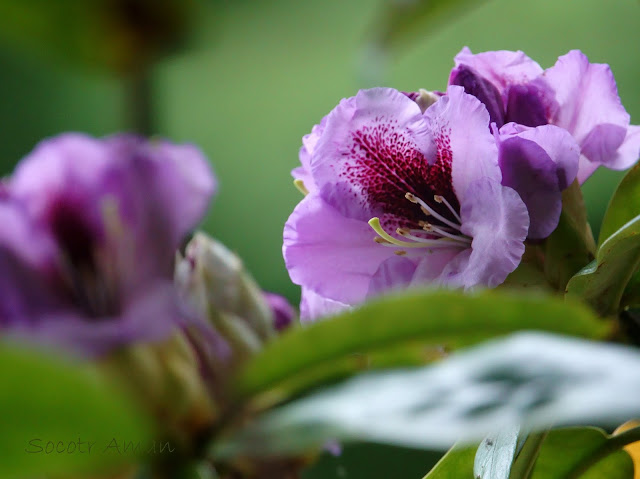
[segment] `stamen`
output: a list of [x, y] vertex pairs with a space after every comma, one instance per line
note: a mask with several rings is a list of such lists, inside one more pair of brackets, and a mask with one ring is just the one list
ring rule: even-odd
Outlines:
[[405, 198], [412, 202], [421, 206], [421, 210], [427, 215], [431, 215], [437, 219], [457, 230], [460, 230], [460, 225], [456, 224], [445, 218], [439, 214], [434, 210], [427, 205], [424, 201], [411, 193], [407, 192], [405, 195]]
[[460, 224], [462, 223], [461, 217], [458, 214], [455, 210], [447, 200], [447, 199], [440, 195], [434, 195], [434, 200], [439, 203], [444, 203]]
[[380, 244], [388, 245], [392, 243], [390, 243], [386, 240], [379, 236], [378, 236], [372, 239], [377, 243]]
[[[435, 226], [428, 222], [421, 220], [418, 223], [421, 228], [426, 231], [431, 231], [433, 228]], [[438, 228], [444, 231], [453, 232], [458, 230], [445, 226], [438, 226]]]
[[375, 232], [384, 240], [394, 245], [399, 246], [406, 248], [413, 248], [426, 247], [429, 245], [418, 243], [414, 243], [402, 241], [395, 238], [390, 235], [381, 227], [379, 217], [375, 217], [370, 219], [368, 223]]
[[304, 184], [303, 180], [299, 179], [295, 179], [293, 182], [294, 186], [305, 196], [309, 194], [309, 191]]
[[[461, 242], [467, 244], [472, 242], [465, 237], [460, 236], [456, 236], [448, 234], [442, 235], [447, 237], [448, 239], [441, 238], [436, 240], [425, 238], [411, 234], [411, 231], [421, 232], [424, 230], [407, 230], [402, 228], [397, 228], [396, 233], [408, 239], [423, 243], [437, 244], [440, 245], [447, 243], [452, 247], [451, 242]], [[435, 231], [438, 228], [434, 228]]]
[[403, 256], [407, 254], [407, 252], [403, 250], [398, 250], [393, 253], [399, 256]]
[[423, 230], [413, 230], [411, 231], [420, 232], [425, 231], [432, 234], [436, 234], [445, 237], [450, 238], [457, 241], [462, 241], [466, 243], [472, 243], [471, 239], [464, 235], [460, 234], [456, 235], [450, 233], [439, 227], [429, 224], [421, 229]]

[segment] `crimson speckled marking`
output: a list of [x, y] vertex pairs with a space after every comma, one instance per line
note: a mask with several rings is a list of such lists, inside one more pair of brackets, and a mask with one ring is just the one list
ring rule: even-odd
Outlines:
[[[430, 166], [427, 158], [419, 151], [411, 138], [410, 133], [398, 127], [397, 121], [382, 117], [376, 117], [370, 124], [353, 133], [350, 144], [343, 154], [346, 160], [341, 166], [339, 176], [352, 185], [355, 200], [369, 205], [383, 212], [380, 218], [383, 225], [392, 232], [397, 227], [419, 228], [418, 221], [426, 219], [419, 206], [408, 201], [405, 196], [408, 191], [425, 201], [439, 213], [449, 219], [455, 221], [451, 213], [445, 206], [434, 201], [434, 195], [443, 195], [455, 209], [459, 211], [459, 204], [452, 187], [451, 174], [452, 157], [449, 130], [443, 128], [435, 137], [437, 154], [434, 162]], [[359, 199], [356, 192], [362, 192]], [[440, 223], [434, 219], [433, 224]]]

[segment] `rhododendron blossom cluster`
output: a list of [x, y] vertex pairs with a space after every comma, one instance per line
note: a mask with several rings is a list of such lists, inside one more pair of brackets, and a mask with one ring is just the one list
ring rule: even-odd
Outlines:
[[538, 242], [549, 236], [558, 224], [562, 208], [562, 192], [576, 179], [583, 181], [599, 166], [623, 170], [636, 162], [640, 149], [640, 136], [620, 102], [613, 77], [607, 65], [592, 64], [577, 50], [559, 58], [558, 63], [546, 71], [521, 52], [488, 52], [474, 55], [466, 48], [457, 56], [446, 93], [403, 93], [387, 87], [364, 90], [344, 100], [303, 138], [299, 166], [292, 173], [299, 188], [306, 194], [285, 225], [283, 253], [292, 281], [302, 286], [302, 319], [329, 314], [387, 291], [425, 285], [470, 289], [498, 286], [519, 266], [526, 242]]

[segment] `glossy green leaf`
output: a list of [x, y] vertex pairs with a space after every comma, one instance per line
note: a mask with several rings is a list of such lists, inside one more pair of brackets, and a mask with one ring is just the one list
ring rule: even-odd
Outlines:
[[[542, 446], [532, 479], [562, 479], [574, 477], [570, 474], [576, 473], [581, 465], [587, 461], [602, 448], [609, 436], [601, 429], [590, 427], [571, 427], [551, 431]], [[634, 470], [632, 460], [625, 451], [621, 449], [606, 457], [589, 468], [584, 474], [579, 476], [582, 479], [632, 479]]]
[[544, 246], [544, 266], [545, 274], [549, 282], [559, 290], [563, 292], [570, 278], [592, 261], [595, 255], [595, 242], [588, 222], [582, 194], [578, 181], [574, 181], [574, 183], [562, 193], [562, 202], [563, 206], [559, 223], [556, 229], [546, 240]]
[[[581, 465], [600, 450], [607, 440], [607, 436], [603, 430], [591, 427], [571, 427], [557, 429], [550, 431], [543, 442], [530, 479], [569, 479], [572, 472], [576, 472]], [[458, 446], [449, 451], [424, 479], [469, 479], [473, 477], [472, 470], [474, 458], [475, 447], [462, 447]], [[632, 479], [634, 470], [632, 462], [628, 454], [622, 450], [618, 450], [595, 464], [585, 471], [580, 479]], [[513, 479], [520, 479], [521, 476], [513, 475]]]
[[478, 441], [484, 436], [519, 424], [528, 431], [546, 430], [550, 425], [591, 424], [613, 426], [640, 414], [640, 354], [636, 349], [538, 333], [521, 333], [505, 339], [494, 341], [457, 354], [433, 366], [414, 369], [367, 373], [293, 401], [264, 414], [250, 425], [214, 445], [212, 455], [226, 458], [237, 454], [264, 455], [301, 452], [320, 446], [329, 438], [343, 442], [362, 440], [432, 449], [448, 447], [456, 441]]
[[283, 395], [335, 377], [346, 376], [362, 369], [421, 363], [437, 357], [441, 347], [456, 348], [476, 343], [491, 337], [523, 329], [537, 329], [585, 337], [603, 337], [608, 328], [586, 308], [579, 303], [567, 303], [556, 297], [497, 291], [486, 291], [471, 295], [455, 291], [431, 290], [391, 296], [372, 302], [350, 312], [297, 329], [292, 330], [276, 339], [250, 361], [237, 379], [236, 388], [239, 398], [245, 398], [271, 390], [270, 397], [278, 399]]
[[515, 457], [520, 435], [520, 427], [516, 426], [489, 435], [479, 444], [474, 461], [473, 474], [476, 479], [509, 479], [512, 464]]
[[510, 478], [515, 479], [530, 479], [534, 468], [537, 462], [542, 444], [547, 437], [548, 431], [544, 430], [533, 434], [524, 434], [521, 430], [518, 440], [518, 445], [516, 451], [516, 457], [511, 467]]
[[[599, 238], [600, 245], [620, 228], [628, 222], [640, 214], [640, 164], [634, 166], [625, 176], [620, 183], [610, 201], [602, 223]], [[636, 271], [627, 285], [624, 292], [621, 306], [635, 306], [640, 305], [640, 274]]]
[[377, 18], [373, 26], [374, 45], [379, 48], [390, 49], [399, 49], [414, 40], [419, 40], [454, 18], [472, 10], [484, 2], [480, 0], [428, 0], [402, 1], [386, 0], [381, 7]]
[[[114, 467], [139, 459], [150, 439], [151, 427], [147, 417], [95, 372], [87, 367], [81, 368], [54, 357], [50, 357], [29, 349], [21, 350], [13, 346], [0, 345], [0, 452], [0, 477], [4, 479], [48, 475], [67, 476], [73, 473], [110, 471]], [[132, 450], [136, 444], [142, 444], [136, 453]]]
[[474, 471], [473, 467], [476, 454], [476, 447], [469, 447], [455, 446], [446, 453], [442, 458], [434, 467], [423, 479], [469, 479], [474, 477]]
[[610, 201], [603, 219], [599, 236], [598, 244], [601, 245], [618, 230], [627, 223], [640, 214], [640, 164], [636, 164], [625, 176], [620, 183]]
[[616, 314], [621, 308], [621, 300], [623, 293], [634, 273], [640, 264], [640, 215], [630, 221], [609, 237], [598, 250], [596, 259], [575, 275], [569, 282], [567, 286], [567, 296], [580, 299], [588, 303], [601, 315]]

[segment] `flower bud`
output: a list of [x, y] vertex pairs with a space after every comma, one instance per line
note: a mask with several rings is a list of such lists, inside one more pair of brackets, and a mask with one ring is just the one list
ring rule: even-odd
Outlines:
[[229, 345], [233, 351], [233, 363], [242, 360], [258, 351], [264, 342], [275, 335], [274, 320], [273, 313], [262, 291], [253, 279], [246, 271], [240, 259], [219, 242], [201, 233], [197, 233], [187, 246], [184, 258], [177, 259], [175, 279], [178, 289], [197, 315], [207, 320]]
[[288, 328], [296, 320], [297, 316], [296, 312], [287, 299], [280, 295], [269, 292], [264, 292], [264, 296], [272, 311], [274, 317], [273, 322], [275, 329], [280, 332]]
[[418, 105], [423, 113], [429, 107], [436, 102], [439, 98], [443, 96], [441, 93], [428, 91], [424, 89], [419, 89], [417, 96], [414, 100]]

